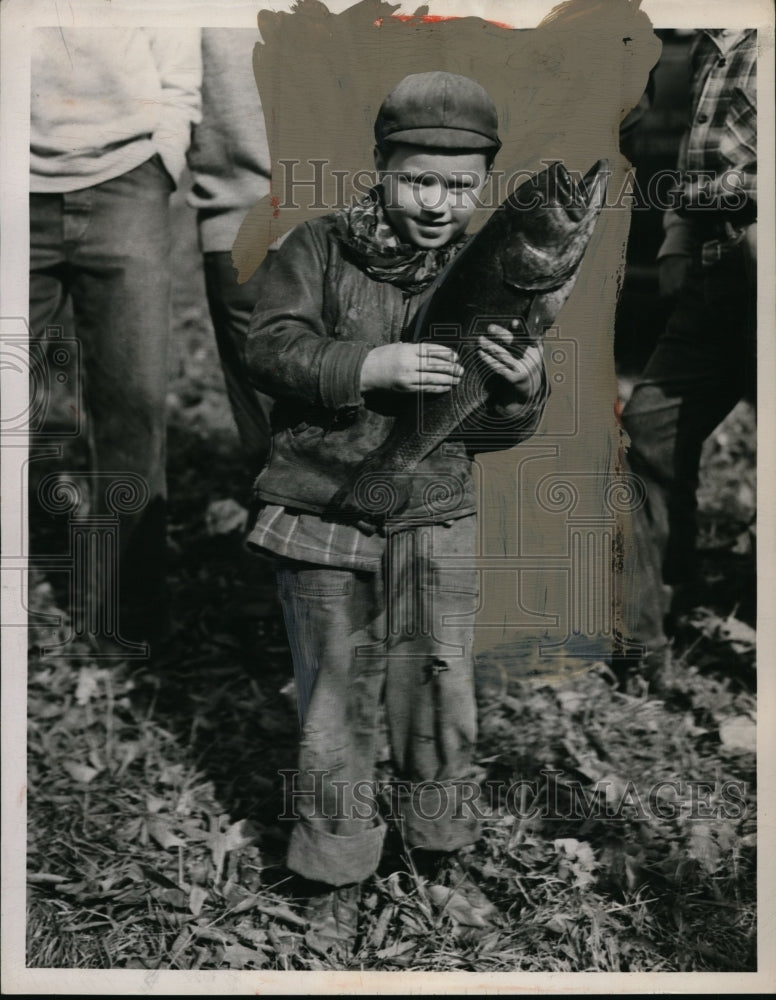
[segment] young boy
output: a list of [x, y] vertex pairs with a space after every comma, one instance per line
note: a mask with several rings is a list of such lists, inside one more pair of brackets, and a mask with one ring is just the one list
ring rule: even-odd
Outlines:
[[[355, 935], [360, 883], [378, 869], [386, 827], [368, 790], [373, 776], [378, 710], [383, 699], [398, 786], [390, 809], [418, 863], [474, 842], [479, 837], [470, 762], [477, 731], [472, 669], [473, 619], [477, 608], [476, 507], [469, 454], [462, 440], [443, 442], [415, 470], [410, 504], [383, 529], [371, 533], [332, 515], [330, 501], [362, 459], [386, 439], [397, 413], [417, 405], [417, 393], [449, 393], [463, 373], [454, 352], [441, 344], [404, 342], [434, 279], [459, 250], [500, 145], [496, 108], [484, 89], [472, 79], [437, 71], [406, 76], [384, 100], [375, 125], [378, 184], [362, 202], [296, 227], [259, 270], [259, 298], [250, 324], [246, 360], [256, 387], [274, 398], [272, 453], [255, 484], [262, 507], [248, 544], [275, 557], [281, 600], [293, 658], [302, 730], [299, 766], [291, 797], [296, 818], [287, 858], [288, 868], [311, 881], [309, 913], [314, 930], [342, 941]], [[479, 356], [494, 374], [489, 415], [499, 415], [512, 439], [501, 434], [494, 447], [505, 448], [531, 435], [540, 420], [548, 391], [540, 346], [511, 353], [512, 332], [492, 323], [479, 341]]]

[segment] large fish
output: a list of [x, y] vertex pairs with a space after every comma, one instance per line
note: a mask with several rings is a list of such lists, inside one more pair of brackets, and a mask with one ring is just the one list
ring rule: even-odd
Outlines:
[[400, 513], [408, 501], [412, 472], [428, 453], [455, 434], [465, 434], [474, 443], [479, 435], [497, 432], [483, 417], [491, 372], [477, 354], [477, 339], [493, 321], [508, 328], [514, 319], [520, 324], [511, 350], [518, 356], [528, 343], [537, 343], [554, 321], [573, 288], [580, 265], [602, 207], [609, 173], [607, 160], [599, 160], [580, 181], [574, 181], [561, 162], [555, 162], [522, 184], [505, 200], [439, 276], [407, 339], [443, 343], [456, 351], [464, 372], [457, 386], [445, 394], [418, 393], [418, 407], [410, 406], [398, 417], [386, 441], [357, 467], [349, 482], [332, 498], [328, 513], [377, 524]]

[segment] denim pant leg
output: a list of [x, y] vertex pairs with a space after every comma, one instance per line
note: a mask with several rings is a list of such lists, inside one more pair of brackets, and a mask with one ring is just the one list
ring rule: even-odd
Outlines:
[[356, 652], [359, 646], [374, 644], [383, 629], [382, 589], [379, 575], [288, 562], [278, 568], [279, 593], [292, 652], [302, 726], [298, 772], [293, 783], [290, 805], [297, 820], [290, 839], [287, 867], [305, 877], [338, 886], [362, 880], [377, 870], [386, 828], [378, 816], [372, 787], [378, 707], [383, 683], [384, 661], [360, 658]]
[[662, 599], [649, 590], [659, 578], [671, 585], [693, 581], [696, 570], [696, 500], [701, 452], [704, 441], [747, 390], [753, 379], [755, 318], [752, 289], [747, 286], [742, 271], [728, 261], [721, 272], [706, 272], [696, 263], [679, 296], [670, 319], [623, 413], [623, 423], [631, 441], [627, 459], [633, 471], [643, 478], [647, 491], [647, 502], [633, 517], [637, 566], [633, 590], [641, 590], [642, 600], [638, 615], [637, 638], [655, 647], [666, 641], [662, 631]]
[[398, 781], [398, 795], [395, 805], [405, 841], [411, 846], [446, 852], [477, 841], [480, 831], [476, 806], [479, 790], [472, 778], [472, 755], [477, 735], [472, 652], [475, 613], [479, 604], [477, 571], [474, 566], [476, 519], [469, 516], [446, 526], [421, 527], [393, 534], [388, 544], [386, 572], [389, 581], [388, 628], [390, 647], [387, 657], [385, 701], [387, 722]]
[[[93, 478], [92, 514], [119, 518], [118, 573], [103, 567], [112, 580], [118, 576], [119, 637], [131, 640], [158, 639], [168, 628], [167, 595], [164, 566], [166, 485], [165, 474], [165, 411], [170, 313], [170, 242], [169, 197], [173, 186], [158, 156], [131, 171], [98, 185], [63, 195], [31, 195], [31, 334], [39, 337], [56, 300], [64, 293], [72, 296], [76, 336], [82, 345], [84, 391]], [[93, 581], [102, 597], [110, 581]]]
[[257, 473], [268, 456], [270, 441], [270, 426], [271, 398], [255, 390], [249, 379], [244, 359], [244, 349], [250, 317], [258, 297], [258, 277], [254, 275], [244, 283], [238, 283], [230, 252], [208, 252], [203, 255], [205, 283], [210, 313], [227, 391], [236, 425], [253, 474]]

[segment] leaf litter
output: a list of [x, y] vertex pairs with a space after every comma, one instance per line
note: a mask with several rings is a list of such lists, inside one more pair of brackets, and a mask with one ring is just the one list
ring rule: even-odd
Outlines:
[[[97, 665], [89, 647], [68, 641], [66, 606], [48, 579], [32, 576], [30, 605], [50, 624], [31, 626], [29, 672], [28, 965], [48, 968], [321, 969], [331, 964], [304, 944], [306, 924], [284, 857], [288, 835], [279, 770], [294, 766], [297, 724], [289, 654], [271, 574], [243, 550], [240, 532], [251, 488], [236, 442], [207, 326], [194, 323], [181, 358], [170, 415], [171, 565], [177, 629], [169, 657], [157, 665]], [[514, 802], [502, 794], [489, 804], [482, 840], [431, 884], [415, 876], [400, 850], [394, 872], [367, 882], [362, 935], [350, 968], [497, 971], [732, 971], [756, 968], [756, 823], [752, 491], [739, 486], [753, 483], [753, 417], [740, 407], [704, 453], [712, 488], [701, 496], [702, 554], [708, 585], [703, 604], [680, 625], [671, 661], [640, 696], [616, 689], [604, 663], [558, 673], [504, 658], [481, 665], [478, 768], [500, 790], [524, 783]]]

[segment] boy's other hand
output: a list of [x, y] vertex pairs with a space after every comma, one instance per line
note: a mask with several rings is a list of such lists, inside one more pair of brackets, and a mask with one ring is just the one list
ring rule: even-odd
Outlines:
[[373, 390], [390, 390], [398, 392], [418, 392], [441, 393], [448, 392], [459, 382], [464, 370], [458, 362], [457, 354], [451, 349], [442, 345], [424, 342], [417, 344], [399, 343], [380, 346], [370, 351], [363, 364], [361, 372], [361, 393]]
[[534, 396], [541, 384], [544, 363], [542, 345], [534, 343], [519, 345], [517, 352], [514, 348], [515, 332], [521, 328], [519, 321], [513, 320], [510, 331], [497, 324], [490, 324], [487, 329], [488, 336], [480, 336], [478, 340], [480, 357], [494, 373], [502, 377], [506, 382], [505, 391], [496, 394], [499, 398], [492, 400], [504, 405], [517, 403], [522, 405]]

